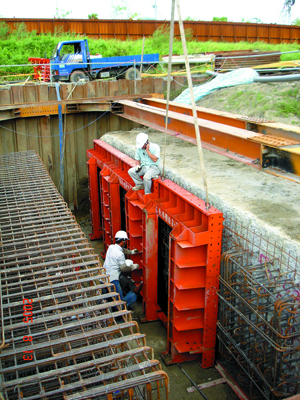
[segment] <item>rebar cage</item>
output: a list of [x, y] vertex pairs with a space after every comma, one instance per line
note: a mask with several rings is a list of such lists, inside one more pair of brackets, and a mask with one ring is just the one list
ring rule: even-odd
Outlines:
[[240, 385], [248, 389], [251, 398], [259, 398], [274, 399], [285, 398], [300, 393], [300, 315], [299, 260], [288, 253], [280, 246], [256, 233], [236, 221], [229, 218], [225, 220], [223, 241], [219, 297], [220, 301], [218, 329], [219, 351], [228, 368], [235, 365], [232, 371]]
[[153, 350], [145, 344], [145, 335], [140, 333], [136, 322], [131, 320], [131, 312], [127, 310], [86, 238], [70, 211], [55, 187], [39, 157], [34, 151], [7, 154], [0, 156], [0, 236], [1, 278], [0, 282], [1, 316], [0, 379], [2, 396], [8, 400], [27, 399], [62, 399], [66, 400], [85, 399], [137, 399], [168, 398], [168, 375], [161, 370], [160, 363], [153, 359]]

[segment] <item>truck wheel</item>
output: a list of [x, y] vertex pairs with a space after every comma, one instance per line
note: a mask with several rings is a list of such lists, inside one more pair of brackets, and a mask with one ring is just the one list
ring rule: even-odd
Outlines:
[[132, 67], [128, 69], [125, 73], [125, 79], [134, 80], [136, 77], [136, 79], [140, 79], [140, 74], [139, 70], [134, 68], [135, 67]]
[[85, 81], [89, 81], [89, 76], [82, 71], [75, 71], [71, 73], [70, 77], [70, 81], [74, 83], [77, 82], [82, 79]]

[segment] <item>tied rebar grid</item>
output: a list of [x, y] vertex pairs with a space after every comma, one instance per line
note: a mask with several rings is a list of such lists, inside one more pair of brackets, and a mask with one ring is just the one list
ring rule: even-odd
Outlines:
[[234, 361], [240, 368], [238, 378], [249, 389], [251, 398], [258, 398], [275, 399], [284, 398], [300, 393], [300, 297], [299, 278], [300, 264], [298, 260], [273, 243], [256, 234], [235, 221], [228, 219], [225, 224], [221, 269], [219, 298], [220, 300], [218, 329], [219, 351], [222, 356], [230, 362]]
[[168, 376], [161, 369], [159, 362], [153, 359], [153, 350], [146, 345], [144, 334], [139, 333], [137, 323], [131, 320], [131, 314], [124, 306], [104, 270], [70, 211], [55, 187], [38, 155], [31, 152], [12, 153], [0, 156], [0, 237], [1, 277], [0, 284], [1, 314], [0, 379], [1, 387], [0, 392], [5, 399], [13, 400], [24, 399], [111, 399], [116, 398], [137, 399], [168, 398]]

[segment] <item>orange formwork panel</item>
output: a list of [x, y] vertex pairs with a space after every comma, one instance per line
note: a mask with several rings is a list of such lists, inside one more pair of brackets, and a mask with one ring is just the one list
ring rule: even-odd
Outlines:
[[[103, 238], [106, 250], [117, 230], [122, 229], [127, 231], [130, 249], [136, 248], [140, 251], [131, 257], [134, 262], [139, 264], [140, 268], [133, 273], [133, 279], [137, 283], [143, 280], [145, 284], [141, 293], [143, 300], [143, 319], [147, 321], [162, 320], [167, 329], [167, 349], [162, 355], [167, 364], [202, 358], [201, 364], [203, 368], [211, 367], [214, 363], [215, 354], [216, 328], [218, 303], [217, 292], [219, 285], [219, 275], [223, 214], [213, 207], [207, 208], [204, 201], [169, 180], [154, 179], [151, 194], [144, 195], [142, 191], [132, 191], [134, 184], [128, 174], [128, 170], [133, 164], [133, 160], [111, 146], [100, 140], [94, 140], [94, 150], [88, 150], [87, 155], [93, 159], [101, 173], [95, 191], [100, 193], [100, 207], [92, 211], [92, 215], [102, 209], [102, 222]], [[91, 202], [91, 208], [96, 203]], [[92, 223], [97, 220], [93, 218]]]

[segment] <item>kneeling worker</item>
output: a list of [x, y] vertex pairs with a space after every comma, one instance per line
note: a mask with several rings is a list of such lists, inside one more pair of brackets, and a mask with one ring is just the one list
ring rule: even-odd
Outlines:
[[114, 284], [117, 292], [120, 294], [121, 300], [127, 300], [123, 299], [123, 295], [121, 287], [119, 281], [119, 277], [120, 273], [124, 270], [125, 272], [132, 271], [139, 268], [138, 264], [129, 263], [130, 265], [128, 266], [125, 261], [125, 254], [134, 254], [138, 252], [138, 249], [129, 250], [125, 248], [126, 240], [128, 240], [127, 232], [123, 231], [118, 231], [115, 236], [115, 244], [110, 245], [107, 251], [105, 261], [103, 265], [110, 277], [110, 282]]
[[[156, 177], [160, 175], [160, 170], [159, 166], [160, 162], [160, 146], [154, 143], [149, 143], [147, 133], [142, 132], [137, 135], [136, 140], [136, 147], [137, 147], [135, 155], [136, 167], [130, 168], [128, 172], [130, 176], [133, 180], [136, 186], [131, 189], [138, 190], [145, 189], [145, 194], [151, 194], [152, 178]], [[143, 180], [142, 181], [141, 176], [144, 176]]]
[[123, 268], [121, 273], [119, 276], [119, 281], [122, 291], [123, 295], [123, 299], [127, 304], [127, 308], [129, 309], [133, 308], [131, 306], [136, 302], [137, 298], [137, 294], [139, 294], [142, 288], [143, 284], [143, 282], [141, 282], [137, 287], [131, 278], [131, 276], [133, 261], [131, 260], [125, 260], [126, 266], [127, 264], [127, 269]]

